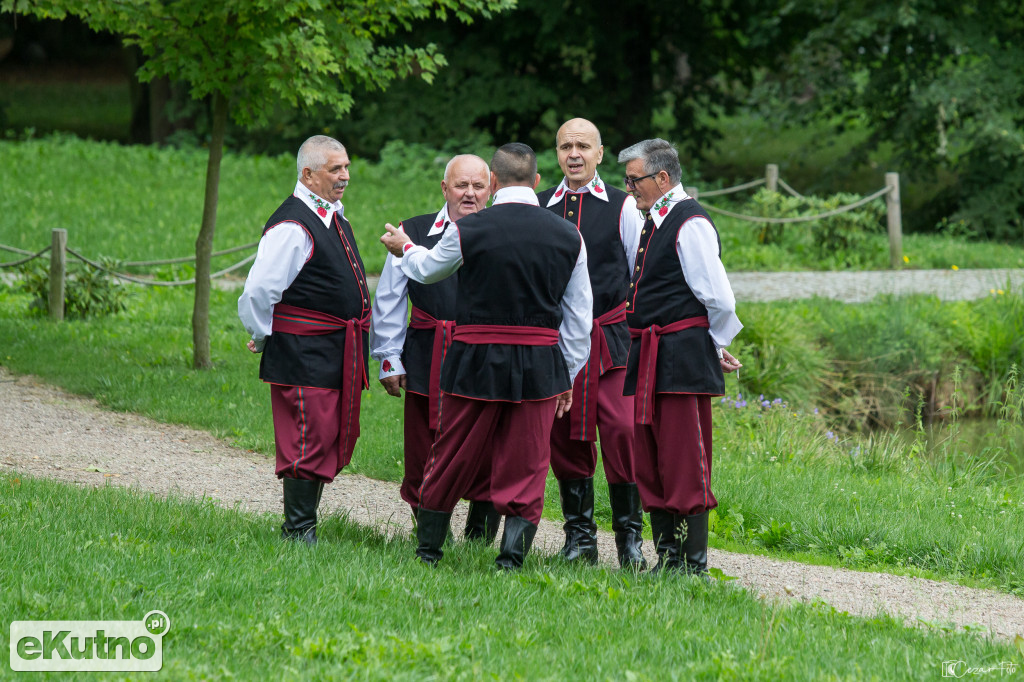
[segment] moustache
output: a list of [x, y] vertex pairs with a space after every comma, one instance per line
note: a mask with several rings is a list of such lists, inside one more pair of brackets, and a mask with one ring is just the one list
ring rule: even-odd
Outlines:
[[334, 184], [333, 187], [335, 189], [342, 189], [346, 188], [349, 183], [349, 181], [338, 181], [340, 182]]

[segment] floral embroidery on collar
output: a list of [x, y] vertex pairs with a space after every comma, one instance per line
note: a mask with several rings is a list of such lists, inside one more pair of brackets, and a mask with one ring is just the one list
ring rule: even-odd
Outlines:
[[675, 192], [671, 191], [663, 197], [654, 205], [652, 210], [656, 210], [659, 216], [664, 217], [669, 211], [668, 205]]
[[444, 225], [445, 221], [443, 217], [437, 221], [434, 225], [434, 227], [438, 228], [442, 228]]
[[315, 205], [317, 214], [325, 218], [332, 206], [318, 197], [314, 193], [309, 194], [310, 199]]
[[591, 189], [598, 194], [604, 193], [604, 189], [600, 185], [600, 181], [597, 175], [595, 173], [595, 177], [591, 184]]
[[556, 193], [555, 192], [555, 197], [561, 197], [564, 192], [564, 187], [559, 187]]

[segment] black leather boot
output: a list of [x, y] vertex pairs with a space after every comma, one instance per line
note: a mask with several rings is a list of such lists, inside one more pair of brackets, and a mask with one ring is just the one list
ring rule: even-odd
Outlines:
[[317, 509], [324, 484], [320, 481], [289, 478], [283, 478], [284, 510], [285, 521], [282, 525], [282, 540], [298, 540], [310, 545], [317, 544], [316, 528], [317, 518]]
[[650, 518], [654, 543], [659, 559], [658, 564], [651, 570], [650, 574], [657, 574], [670, 571], [679, 571], [682, 567], [682, 562], [680, 558], [680, 543], [677, 534], [676, 522], [677, 516], [665, 510], [651, 509]]
[[482, 540], [486, 546], [490, 546], [496, 537], [501, 517], [491, 501], [470, 501], [465, 530], [465, 540]]
[[700, 514], [684, 516], [675, 514], [676, 529], [680, 536], [681, 556], [681, 568], [690, 574], [701, 575], [707, 575], [708, 518], [710, 513], [706, 511]]
[[417, 513], [417, 532], [418, 546], [416, 552], [417, 557], [424, 563], [431, 565], [436, 564], [443, 556], [442, 546], [449, 532], [450, 520], [453, 513], [430, 510], [420, 507]]
[[596, 563], [598, 558], [596, 525], [593, 520], [594, 504], [593, 477], [584, 479], [564, 480], [558, 481], [559, 485], [561, 505], [565, 521], [563, 527], [566, 536], [565, 543], [561, 551], [561, 556], [568, 561], [584, 560], [592, 564]]
[[504, 570], [517, 570], [522, 567], [537, 530], [537, 526], [521, 517], [505, 517], [504, 530], [500, 545], [500, 552], [495, 561], [497, 568]]
[[620, 567], [639, 571], [647, 569], [647, 563], [642, 552], [642, 538], [643, 516], [638, 489], [636, 483], [624, 483], [616, 484], [608, 483], [612, 516], [612, 526], [614, 533]]

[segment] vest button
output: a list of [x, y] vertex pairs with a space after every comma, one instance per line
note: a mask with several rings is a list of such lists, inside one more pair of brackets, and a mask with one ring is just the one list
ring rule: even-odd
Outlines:
[[568, 214], [568, 216], [572, 217], [574, 214], [574, 212], [573, 211], [569, 211]]
[[638, 271], [640, 270], [640, 267], [638, 266], [636, 266], [635, 271], [639, 272]]
[[[631, 282], [629, 286], [631, 287], [629, 288], [633, 288], [634, 287], [634, 283]], [[628, 307], [628, 302], [627, 305]]]
[[640, 233], [643, 235], [646, 234], [646, 230], [644, 230]]
[[645, 250], [642, 247], [639, 249], [639, 253], [641, 253]]
[[577, 199], [576, 195], [571, 195], [570, 200], [575, 202]]

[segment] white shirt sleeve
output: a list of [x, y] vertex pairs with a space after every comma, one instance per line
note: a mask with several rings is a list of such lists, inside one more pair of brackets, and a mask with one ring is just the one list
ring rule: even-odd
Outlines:
[[587, 252], [581, 237], [581, 249], [575, 266], [560, 304], [563, 317], [559, 330], [559, 338], [558, 345], [564, 356], [570, 373], [570, 380], [574, 381], [576, 376], [586, 363], [591, 351], [590, 335], [593, 323], [593, 295], [587, 265]]
[[269, 230], [261, 239], [258, 246], [256, 258], [248, 274], [243, 291], [238, 301], [238, 316], [255, 342], [258, 351], [262, 351], [272, 331], [273, 307], [281, 299], [284, 291], [290, 286], [312, 254], [313, 245], [312, 240], [300, 224], [293, 222], [282, 222]]
[[437, 244], [429, 250], [422, 246], [415, 245], [408, 249], [398, 261], [401, 270], [408, 278], [421, 283], [430, 284], [444, 279], [458, 270], [463, 262], [459, 232], [455, 223], [451, 223]]
[[632, 273], [635, 266], [636, 255], [640, 240], [641, 233], [645, 220], [643, 216], [638, 209], [634, 197], [631, 195], [626, 198], [621, 211], [619, 225], [620, 236], [628, 264], [630, 273]]
[[[406, 373], [400, 358], [407, 332], [408, 318], [408, 278], [398, 265], [399, 260], [392, 255], [388, 254], [378, 282], [372, 307], [372, 317], [370, 335], [371, 356], [382, 364], [379, 378], [383, 378]], [[391, 371], [386, 372], [383, 367], [384, 359], [390, 363]]]
[[719, 254], [719, 247], [714, 227], [703, 217], [698, 216], [690, 219], [680, 228], [676, 245], [677, 253], [686, 282], [695, 295], [707, 309], [712, 340], [718, 348], [727, 347], [743, 327], [735, 313], [735, 298]]

